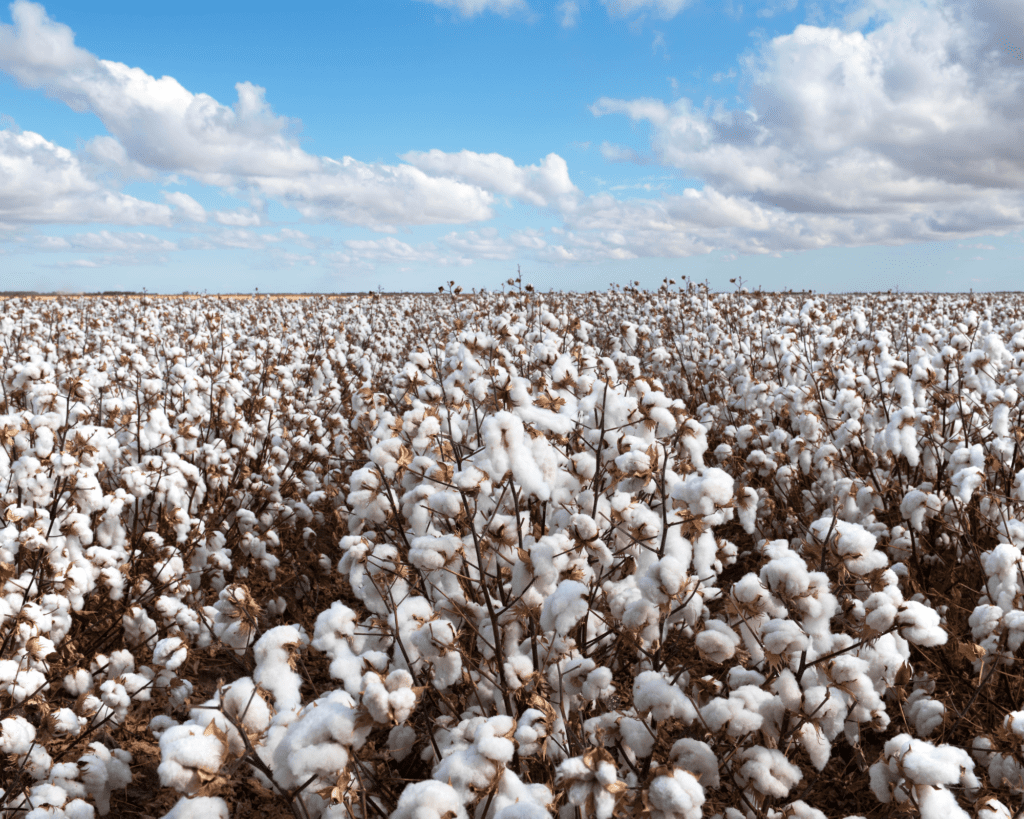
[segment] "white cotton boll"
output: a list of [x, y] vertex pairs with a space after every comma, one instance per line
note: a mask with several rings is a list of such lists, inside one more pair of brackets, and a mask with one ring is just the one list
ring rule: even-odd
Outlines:
[[221, 797], [201, 796], [192, 798], [182, 797], [162, 819], [230, 819], [230, 810], [225, 800]]
[[128, 751], [120, 749], [110, 751], [100, 742], [93, 742], [88, 746], [91, 753], [80, 758], [78, 764], [81, 770], [80, 779], [95, 802], [99, 815], [106, 815], [110, 810], [110, 791], [125, 787], [131, 783], [132, 779], [130, 767], [132, 756]]
[[457, 791], [450, 785], [434, 780], [425, 780], [409, 784], [403, 790], [395, 810], [389, 819], [443, 819], [447, 816], [451, 819], [468, 819], [468, 816]]
[[761, 638], [766, 652], [783, 656], [802, 651], [809, 647], [809, 638], [795, 621], [784, 619], [771, 619], [761, 628]]
[[157, 715], [151, 719], [148, 725], [149, 730], [158, 741], [165, 731], [180, 724], [171, 717], [167, 715]]
[[554, 591], [544, 602], [540, 620], [541, 628], [545, 631], [553, 631], [559, 635], [566, 635], [589, 611], [588, 597], [589, 589], [582, 583], [572, 580], [562, 580]]
[[519, 747], [520, 757], [532, 756], [540, 752], [543, 739], [547, 736], [548, 728], [546, 723], [547, 718], [543, 712], [533, 707], [523, 712], [519, 720], [518, 725], [514, 738]]
[[28, 753], [34, 742], [36, 735], [35, 727], [21, 716], [16, 716], [0, 720], [0, 752], [15, 755], [23, 755]]
[[945, 630], [941, 627], [941, 616], [932, 608], [916, 601], [905, 601], [900, 607], [896, 618], [900, 635], [913, 644], [926, 647], [943, 645], [947, 642], [948, 636]]
[[[632, 751], [635, 758], [646, 758], [652, 754], [656, 738], [646, 723], [633, 717], [624, 716], [616, 718], [613, 724], [617, 725], [623, 747], [627, 752]], [[608, 716], [615, 716], [615, 711]]]
[[[801, 800], [797, 800], [786, 806], [784, 813], [777, 815], [787, 817], [787, 819], [829, 819], [822, 811], [810, 806]], [[846, 817], [846, 819], [863, 819], [863, 817]]]
[[973, 494], [985, 483], [985, 473], [981, 468], [974, 466], [961, 468], [950, 479], [952, 494], [965, 504], [969, 504]]
[[651, 805], [651, 819], [699, 819], [702, 815], [701, 807], [704, 802], [704, 792], [699, 781], [688, 771], [677, 769], [669, 776], [660, 776], [655, 778], [648, 790], [648, 800]]
[[247, 730], [260, 735], [269, 728], [271, 720], [271, 713], [268, 705], [250, 677], [243, 677], [225, 686], [222, 691], [222, 704], [225, 712], [240, 722]]
[[[67, 795], [63, 788], [50, 783], [40, 783], [32, 787], [29, 792], [29, 802], [38, 807], [43, 805], [47, 806], [60, 807], [64, 805], [67, 800]], [[46, 815], [52, 815], [48, 811]], [[32, 811], [27, 815], [31, 816]]]
[[717, 663], [723, 663], [733, 658], [740, 643], [740, 636], [729, 626], [720, 620], [710, 619], [705, 622], [705, 629], [696, 635], [695, 643], [702, 657], [709, 661]]
[[[527, 784], [522, 782], [516, 774], [507, 769], [502, 772], [493, 802], [493, 819], [552, 819], [548, 807], [554, 800], [549, 787], [540, 783]], [[483, 812], [486, 803], [482, 803], [477, 807], [476, 819], [485, 819]]]
[[909, 722], [914, 725], [917, 736], [921, 738], [926, 738], [942, 725], [944, 719], [945, 707], [940, 701], [932, 699], [924, 690], [920, 689], [912, 692], [903, 705], [904, 712]]
[[63, 806], [64, 814], [64, 819], [94, 819], [95, 813], [94, 806], [80, 799], [74, 799]]
[[254, 645], [254, 654], [257, 665], [253, 678], [256, 683], [271, 693], [275, 700], [275, 708], [279, 711], [288, 710], [297, 706], [302, 702], [300, 691], [302, 679], [290, 666], [291, 653], [309, 644], [309, 639], [302, 626], [282, 625], [270, 629]]
[[692, 703], [679, 686], [673, 684], [657, 671], [650, 670], [642, 672], [634, 679], [633, 690], [633, 702], [638, 714], [645, 714], [649, 712], [654, 719], [660, 722], [670, 718], [678, 718], [688, 724], [697, 719], [697, 713]]
[[754, 533], [756, 526], [757, 511], [759, 499], [757, 491], [750, 487], [746, 487], [736, 496], [736, 507], [740, 523], [745, 533], [749, 535]]
[[781, 751], [760, 746], [754, 746], [743, 751], [740, 757], [743, 761], [738, 772], [741, 778], [752, 788], [759, 793], [781, 799], [787, 796], [791, 788], [801, 781], [802, 773], [798, 767], [790, 762]]
[[831, 743], [818, 726], [810, 722], [805, 722], [797, 732], [797, 738], [800, 745], [808, 755], [816, 770], [822, 771], [829, 761], [831, 754]]
[[64, 707], [51, 714], [51, 727], [54, 733], [59, 736], [66, 735], [77, 736], [85, 725], [86, 721], [78, 716], [71, 708]]
[[778, 677], [772, 683], [770, 687], [772, 691], [776, 693], [786, 709], [794, 712], [799, 710], [802, 699], [802, 690], [791, 669], [787, 668], [782, 670]]
[[[297, 787], [314, 774], [324, 782], [336, 780], [337, 775], [349, 764], [351, 748], [357, 750], [362, 747], [373, 726], [368, 724], [355, 725], [360, 718], [352, 698], [346, 692], [336, 690], [306, 705], [289, 725], [272, 752], [274, 770], [280, 784], [288, 788]], [[321, 787], [314, 784], [311, 790]]]
[[180, 637], [173, 636], [162, 639], [156, 644], [153, 654], [153, 663], [161, 666], [170, 671], [175, 671], [184, 663], [188, 656], [188, 650], [186, 645]]
[[396, 725], [390, 731], [388, 736], [387, 747], [391, 755], [395, 760], [400, 762], [406, 759], [413, 750], [417, 737], [416, 732], [411, 726], [405, 725]]
[[888, 565], [888, 559], [884, 553], [876, 550], [877, 538], [860, 524], [834, 519], [829, 516], [820, 519], [811, 524], [810, 531], [819, 542], [824, 542], [831, 528], [836, 551], [843, 560], [846, 567], [851, 573], [862, 576]]
[[675, 742], [669, 754], [670, 759], [675, 765], [688, 771], [698, 777], [704, 786], [710, 788], [719, 788], [720, 782], [718, 759], [714, 752], [707, 743], [691, 738], [684, 738]]
[[982, 803], [977, 809], [976, 819], [1012, 819], [1013, 815], [1012, 811], [1003, 803], [994, 797], [990, 796], [984, 798]]
[[162, 786], [173, 788], [180, 793], [191, 794], [201, 786], [200, 772], [211, 775], [218, 772], [226, 756], [227, 749], [222, 741], [214, 734], [204, 734], [204, 727], [192, 723], [168, 727], [160, 737], [161, 760], [157, 772]]

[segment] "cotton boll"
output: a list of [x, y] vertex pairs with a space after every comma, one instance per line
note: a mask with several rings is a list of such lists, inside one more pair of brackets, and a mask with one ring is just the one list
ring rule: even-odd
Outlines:
[[81, 757], [78, 764], [81, 770], [80, 777], [94, 801], [101, 816], [110, 812], [110, 791], [125, 787], [131, 783], [132, 779], [130, 767], [132, 756], [128, 751], [120, 749], [110, 751], [100, 742], [93, 742], [88, 746], [91, 753]]
[[705, 628], [695, 637], [695, 643], [702, 657], [712, 662], [723, 663], [733, 658], [740, 643], [740, 638], [732, 628], [720, 620], [709, 619], [705, 623]]
[[221, 797], [200, 796], [192, 798], [182, 797], [162, 819], [230, 819], [230, 810], [225, 800]]
[[301, 704], [300, 690], [302, 679], [290, 666], [291, 652], [308, 645], [309, 639], [301, 626], [283, 625], [270, 629], [255, 643], [254, 652], [257, 665], [253, 678], [257, 684], [270, 692], [275, 700], [275, 706], [278, 711], [288, 710]]
[[758, 793], [779, 798], [785, 798], [789, 792], [803, 778], [800, 769], [789, 761], [781, 751], [760, 746], [753, 746], [742, 752], [740, 756], [742, 763], [739, 767], [738, 773], [742, 781]]
[[908, 722], [914, 725], [917, 736], [921, 738], [926, 738], [942, 725], [946, 708], [940, 701], [930, 698], [925, 691], [919, 689], [910, 694], [903, 706]]
[[714, 752], [707, 743], [691, 738], [686, 738], [675, 741], [669, 755], [671, 761], [677, 766], [697, 776], [705, 787], [712, 788], [719, 788], [720, 782], [718, 759]]
[[541, 628], [545, 631], [553, 631], [559, 635], [566, 635], [589, 611], [588, 595], [590, 590], [582, 583], [572, 580], [562, 580], [554, 591], [544, 602], [540, 620]]
[[677, 718], [688, 724], [693, 722], [698, 716], [693, 704], [678, 685], [674, 685], [659, 672], [651, 670], [642, 672], [635, 678], [633, 686], [633, 702], [638, 714], [650, 713], [653, 718], [659, 722], [671, 718]]
[[468, 816], [457, 791], [450, 785], [434, 780], [425, 780], [409, 784], [403, 790], [395, 810], [389, 819], [443, 819], [448, 816], [452, 819], [468, 819]]
[[524, 758], [535, 755], [540, 752], [544, 739], [548, 733], [547, 716], [541, 711], [535, 708], [528, 708], [519, 718], [517, 730], [514, 735], [520, 756]]
[[926, 647], [941, 645], [947, 643], [948, 635], [941, 625], [941, 617], [935, 610], [921, 603], [914, 601], [905, 601], [900, 608], [896, 618], [901, 636], [913, 644]]
[[172, 636], [162, 639], [156, 644], [153, 654], [153, 663], [162, 666], [170, 671], [176, 670], [186, 661], [188, 654], [187, 647], [181, 638]]
[[816, 770], [822, 771], [827, 764], [831, 756], [831, 743], [824, 733], [821, 728], [811, 722], [805, 722], [797, 732], [797, 738], [800, 745], [808, 755]]
[[656, 777], [648, 790], [647, 797], [651, 807], [651, 819], [699, 819], [702, 815], [701, 807], [704, 802], [704, 792], [699, 781], [688, 771], [677, 769], [669, 776]]
[[26, 755], [35, 741], [36, 733], [35, 727], [21, 716], [0, 719], [0, 752], [15, 755]]
[[387, 747], [391, 755], [396, 761], [401, 762], [405, 760], [413, 750], [417, 737], [416, 731], [411, 726], [405, 725], [396, 725], [390, 731], [388, 736]]
[[977, 819], [1012, 819], [1013, 815], [1010, 809], [1003, 803], [994, 797], [990, 796], [983, 798], [982, 803], [977, 809]]
[[194, 793], [201, 785], [200, 773], [211, 775], [218, 772], [225, 759], [227, 750], [220, 738], [213, 734], [205, 734], [203, 727], [192, 723], [168, 727], [160, 736], [161, 761], [157, 770], [162, 785], [186, 794]]
[[[269, 707], [250, 677], [243, 677], [223, 687], [221, 697], [221, 702], [225, 713], [237, 720], [250, 732], [259, 735], [268, 730], [271, 720], [271, 713]], [[232, 727], [232, 731], [238, 731]]]
[[301, 784], [312, 775], [316, 775], [321, 784], [310, 785], [312, 793], [329, 782], [333, 782], [350, 761], [350, 749], [359, 750], [373, 727], [359, 720], [359, 714], [351, 697], [345, 691], [334, 691], [304, 706], [287, 728], [273, 749], [272, 756], [275, 775], [284, 787], [293, 788]]
[[[506, 768], [501, 774], [492, 804], [494, 819], [551, 819], [548, 807], [553, 801], [552, 793], [546, 785], [539, 783], [528, 784], [521, 781], [517, 775]], [[483, 812], [485, 804], [481, 803], [477, 809], [477, 819], [485, 819]]]

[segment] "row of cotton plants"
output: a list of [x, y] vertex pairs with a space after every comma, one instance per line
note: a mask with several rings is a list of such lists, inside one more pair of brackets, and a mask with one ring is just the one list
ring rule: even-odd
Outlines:
[[1017, 296], [808, 296], [709, 292], [705, 287], [615, 288], [600, 294], [539, 294], [514, 282], [511, 292], [333, 299], [116, 299], [8, 300], [0, 326], [0, 754], [0, 815], [80, 819], [146, 808], [173, 819], [257, 815], [257, 805], [301, 817], [428, 819], [811, 818], [907, 814], [1010, 819], [1024, 795], [1024, 681], [1018, 653], [1024, 638], [1024, 401], [1024, 303]]

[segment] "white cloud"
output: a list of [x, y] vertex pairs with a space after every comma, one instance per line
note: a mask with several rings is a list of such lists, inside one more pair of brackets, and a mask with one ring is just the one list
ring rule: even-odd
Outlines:
[[104, 252], [171, 251], [177, 249], [177, 245], [173, 242], [153, 235], [139, 232], [113, 232], [105, 230], [97, 232], [81, 233], [67, 236], [40, 236], [33, 243], [38, 249], [53, 251], [82, 250]]
[[[131, 196], [107, 190], [89, 175], [72, 152], [47, 140], [36, 132], [4, 130], [0, 132], [0, 220], [16, 223], [81, 223], [98, 222], [120, 224], [170, 224], [171, 208], [143, 201]], [[0, 54], [4, 45], [0, 41]]]
[[508, 16], [516, 12], [529, 10], [524, 0], [418, 0], [422, 2], [427, 2], [440, 7], [454, 9], [466, 17], [472, 17], [489, 10], [502, 16]]
[[442, 241], [453, 250], [459, 253], [461, 257], [470, 260], [482, 259], [499, 260], [505, 260], [513, 258], [515, 254], [515, 249], [512, 244], [500, 236], [496, 228], [483, 228], [478, 231], [468, 231], [460, 233], [451, 233], [443, 237]]
[[164, 192], [163, 195], [165, 200], [179, 212], [182, 217], [190, 221], [200, 223], [206, 221], [206, 212], [202, 205], [190, 196], [182, 192]]
[[574, 28], [579, 23], [580, 13], [580, 9], [577, 0], [563, 0], [557, 5], [558, 13], [561, 15], [560, 24], [563, 28]]
[[[74, 34], [67, 26], [50, 20], [40, 4], [17, 0], [11, 6], [13, 25], [0, 24], [0, 68], [26, 87], [39, 88], [78, 111], [90, 111], [100, 118], [112, 135], [91, 142], [89, 152], [97, 162], [124, 175], [154, 172], [185, 174], [202, 182], [233, 190], [250, 188], [284, 202], [310, 218], [342, 221], [388, 231], [401, 224], [461, 223], [491, 218], [491, 196], [479, 188], [450, 179], [435, 179], [412, 167], [364, 163], [347, 156], [340, 161], [305, 153], [295, 137], [296, 122], [274, 114], [264, 96], [264, 89], [247, 82], [237, 83], [237, 102], [229, 108], [206, 94], [193, 94], [171, 77], [154, 78], [139, 68], [100, 59], [74, 44]], [[495, 0], [485, 5], [498, 10], [519, 7], [517, 0]], [[463, 2], [467, 11], [481, 3]]]
[[[731, 240], [743, 248], [756, 238], [764, 247], [777, 249], [834, 244], [898, 243], [1003, 232], [1024, 226], [1024, 105], [1024, 65], [1007, 50], [1020, 38], [1024, 8], [1016, 3], [980, 0], [968, 6], [918, 2], [869, 33], [803, 25], [766, 43], [758, 54], [742, 61], [749, 80], [749, 110], [727, 110], [719, 103], [698, 109], [686, 98], [670, 104], [650, 99], [600, 99], [591, 109], [596, 115], [619, 114], [652, 124], [652, 149], [657, 160], [706, 181], [705, 193], [746, 204], [746, 213], [764, 212], [770, 236], [741, 231]], [[622, 161], [638, 160], [627, 148], [603, 147], [606, 157]], [[666, 199], [661, 211], [669, 214], [679, 202]], [[699, 224], [709, 220], [683, 208]]]
[[629, 17], [639, 13], [652, 12], [662, 19], [670, 19], [678, 14], [689, 4], [691, 0], [601, 0], [602, 4], [606, 6], [610, 17], [615, 18]]
[[261, 214], [246, 210], [235, 210], [233, 211], [220, 211], [214, 212], [213, 217], [216, 222], [223, 225], [237, 227], [247, 227], [258, 226], [262, 224], [262, 219]]
[[793, 11], [798, 4], [798, 0], [768, 0], [757, 10], [756, 15], [761, 18], [772, 17], [778, 14]]
[[549, 154], [537, 165], [517, 166], [512, 159], [496, 153], [482, 154], [466, 150], [456, 153], [448, 153], [434, 149], [428, 152], [408, 152], [400, 158], [430, 175], [450, 177], [500, 195], [508, 196], [532, 205], [565, 211], [574, 208], [580, 193], [570, 179], [566, 161], [556, 153]]

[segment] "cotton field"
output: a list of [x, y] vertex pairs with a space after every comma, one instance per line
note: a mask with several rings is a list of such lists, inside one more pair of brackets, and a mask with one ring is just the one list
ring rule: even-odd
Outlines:
[[907, 816], [1011, 819], [1024, 801], [1024, 478], [1024, 301], [1018, 296], [719, 294], [666, 282], [657, 292], [631, 287], [590, 294], [541, 294], [520, 286], [502, 293], [288, 299], [73, 298], [6, 300], [0, 321], [0, 753], [0, 816], [361, 819], [758, 819]]

